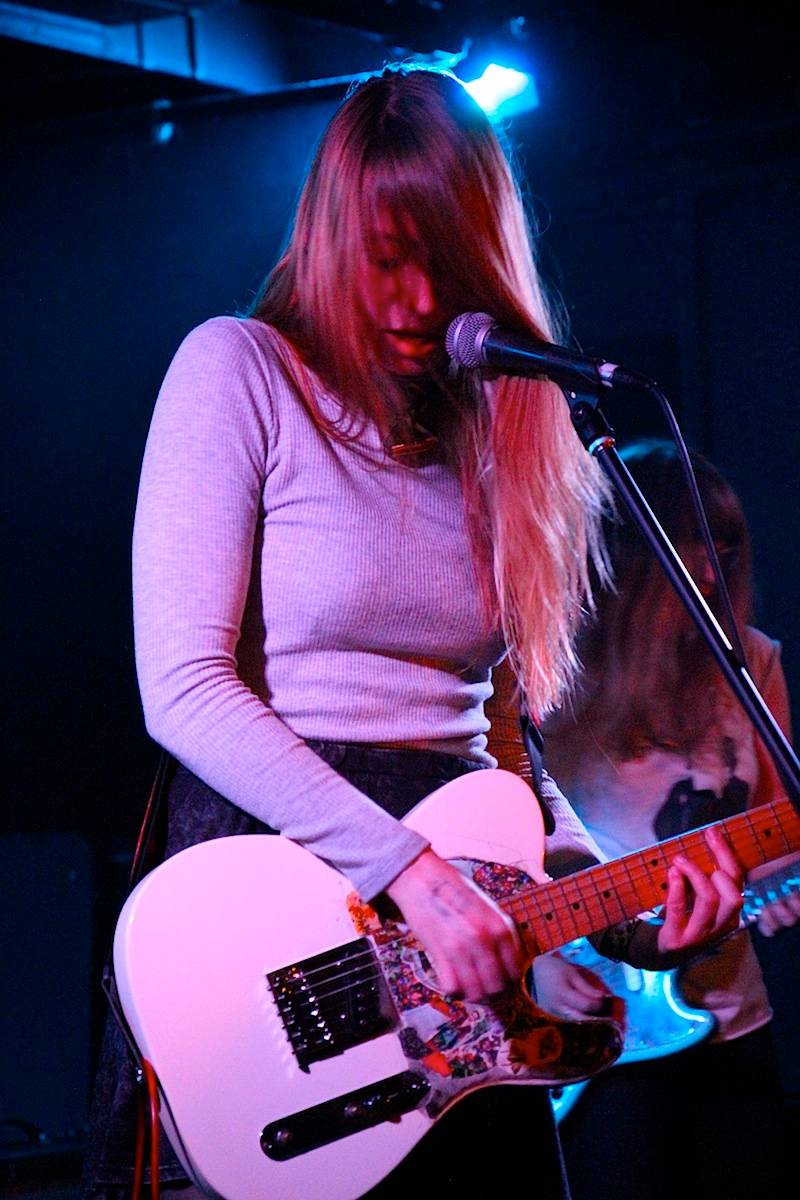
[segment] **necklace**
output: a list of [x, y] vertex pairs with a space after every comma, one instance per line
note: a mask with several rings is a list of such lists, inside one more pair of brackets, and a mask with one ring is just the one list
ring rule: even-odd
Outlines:
[[430, 379], [409, 389], [408, 405], [404, 420], [392, 430], [385, 444], [386, 451], [391, 458], [408, 466], [416, 467], [443, 461], [442, 446], [439, 435], [446, 399], [440, 382]]

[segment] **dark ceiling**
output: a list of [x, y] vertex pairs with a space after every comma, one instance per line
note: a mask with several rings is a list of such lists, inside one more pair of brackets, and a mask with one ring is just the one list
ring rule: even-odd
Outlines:
[[[740, 124], [782, 125], [795, 123], [800, 110], [797, 73], [791, 38], [775, 6], [683, 5], [664, 6], [582, 0], [345, 0], [274, 0], [269, 4], [245, 0], [30, 0], [23, 5], [0, 1], [0, 94], [5, 122], [13, 124], [148, 105], [157, 100], [185, 101], [192, 98], [280, 89], [369, 69], [404, 52], [460, 51], [469, 40], [474, 50], [498, 43], [534, 63], [545, 102], [552, 95], [554, 107], [570, 96], [585, 106], [587, 119], [604, 114], [607, 122], [626, 120], [637, 110], [650, 108], [673, 134], [734, 127]], [[166, 30], [171, 23], [189, 43], [214, 45], [220, 27], [249, 53], [259, 37], [280, 48], [262, 73], [242, 90], [229, 62], [219, 79], [203, 73], [203, 61], [179, 72], [147, 69], [108, 58], [103, 38], [127, 31]]]

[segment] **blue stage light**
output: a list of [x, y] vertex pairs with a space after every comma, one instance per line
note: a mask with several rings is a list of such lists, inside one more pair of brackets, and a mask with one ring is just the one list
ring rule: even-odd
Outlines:
[[464, 82], [465, 88], [490, 117], [499, 117], [536, 108], [539, 102], [535, 81], [532, 75], [491, 62], [480, 77], [470, 82]]
[[171, 122], [161, 122], [153, 126], [153, 131], [152, 136], [153, 144], [161, 145], [169, 143], [173, 138], [175, 131], [175, 125]]
[[151, 106], [154, 118], [151, 128], [151, 145], [165, 145], [171, 141], [175, 133], [175, 125], [169, 118], [169, 111], [172, 106], [171, 100], [165, 98], [152, 101]]

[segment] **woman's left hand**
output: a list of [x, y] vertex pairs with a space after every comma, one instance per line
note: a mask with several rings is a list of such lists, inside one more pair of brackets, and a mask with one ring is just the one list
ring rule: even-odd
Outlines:
[[682, 855], [677, 855], [670, 865], [668, 873], [668, 888], [664, 910], [664, 922], [658, 933], [658, 950], [663, 953], [679, 953], [701, 948], [720, 939], [737, 928], [743, 900], [744, 873], [724, 835], [719, 828], [711, 827], [706, 831], [705, 838], [717, 865], [710, 875]]

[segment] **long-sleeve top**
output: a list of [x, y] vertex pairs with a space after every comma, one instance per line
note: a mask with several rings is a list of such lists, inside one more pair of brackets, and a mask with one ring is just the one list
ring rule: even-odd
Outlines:
[[[492, 694], [491, 669], [503, 656], [503, 643], [484, 615], [458, 479], [444, 463], [408, 468], [390, 460], [373, 425], [366, 424], [354, 445], [332, 438], [318, 426], [284, 370], [280, 335], [257, 320], [222, 317], [208, 321], [188, 335], [169, 368], [157, 402], [144, 459], [134, 533], [134, 611], [137, 667], [147, 727], [154, 738], [221, 795], [343, 871], [366, 899], [380, 891], [428, 844], [344, 780], [306, 744], [313, 739], [430, 749], [496, 765], [487, 748], [485, 702]], [[546, 786], [562, 816], [552, 846], [596, 854], [596, 848], [550, 780]], [[344, 418], [338, 400], [309, 372], [319, 410], [334, 420]]]

